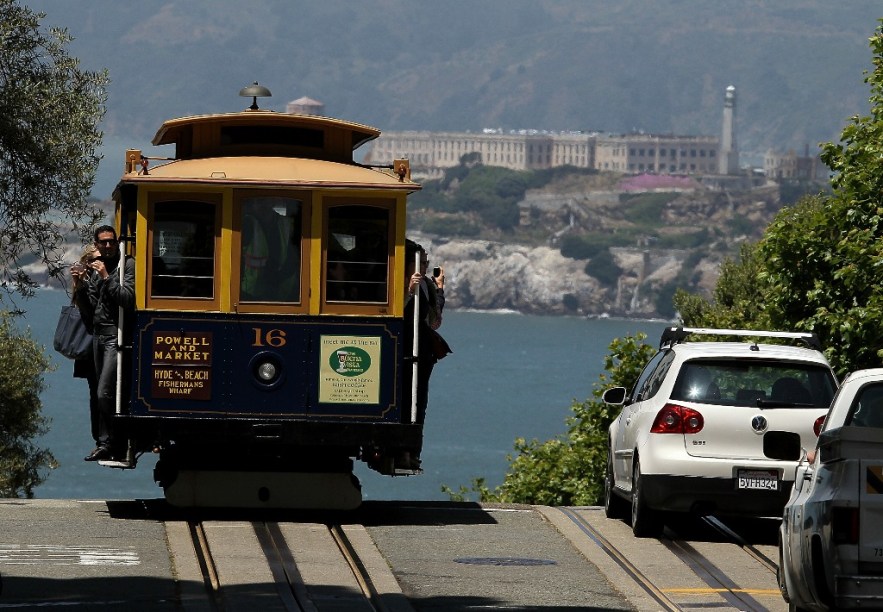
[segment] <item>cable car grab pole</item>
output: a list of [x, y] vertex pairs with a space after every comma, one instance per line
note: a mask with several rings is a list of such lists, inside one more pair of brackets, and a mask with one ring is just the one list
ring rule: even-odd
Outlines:
[[[419, 342], [420, 292], [422, 287], [418, 284], [416, 292], [412, 297], [414, 300], [414, 307], [412, 353], [413, 361], [412, 368], [411, 401], [411, 423], [416, 423], [417, 415], [418, 366]], [[420, 270], [420, 251], [415, 254], [415, 272]], [[408, 287], [410, 287], [410, 276], [408, 279]]]
[[[116, 360], [116, 365], [115, 414], [122, 414], [122, 380], [123, 362], [122, 358], [123, 344], [123, 331], [125, 311], [121, 299], [118, 309], [117, 343]], [[124, 286], [126, 257], [124, 241], [120, 240], [118, 244], [119, 249], [118, 266], [118, 280], [121, 291]]]

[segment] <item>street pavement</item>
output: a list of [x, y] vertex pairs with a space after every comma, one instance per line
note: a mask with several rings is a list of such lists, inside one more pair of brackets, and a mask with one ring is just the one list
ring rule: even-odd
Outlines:
[[[363, 525], [415, 610], [474, 610], [479, 607], [500, 610], [631, 610], [635, 608], [579, 550], [536, 509], [530, 506], [432, 502], [366, 502], [357, 512], [322, 515], [316, 513], [232, 514], [201, 514], [198, 520], [227, 521], [329, 522]], [[192, 594], [204, 588], [194, 567], [175, 567], [182, 557], [171, 554], [167, 524], [196, 516], [167, 508], [163, 500], [102, 501], [1, 499], [0, 504], [0, 609], [61, 608], [68, 610], [159, 610], [206, 609]]]

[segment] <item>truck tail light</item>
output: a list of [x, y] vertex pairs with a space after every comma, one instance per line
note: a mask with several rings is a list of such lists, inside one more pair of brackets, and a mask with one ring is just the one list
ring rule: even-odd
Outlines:
[[858, 508], [840, 508], [836, 507], [832, 509], [832, 537], [834, 544], [857, 544], [859, 540], [859, 529], [860, 525]]
[[826, 417], [826, 415], [822, 415], [816, 419], [813, 426], [813, 430], [816, 437], [819, 437], [820, 433]]
[[668, 403], [663, 406], [657, 414], [651, 428], [651, 433], [695, 434], [702, 430], [704, 426], [704, 419], [700, 413], [693, 409], [674, 404]]

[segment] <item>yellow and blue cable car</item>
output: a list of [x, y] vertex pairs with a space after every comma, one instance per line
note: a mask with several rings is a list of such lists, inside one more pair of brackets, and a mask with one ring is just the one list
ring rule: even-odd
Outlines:
[[135, 309], [121, 318], [121, 359], [114, 437], [128, 442], [127, 468], [144, 452], [160, 453], [154, 475], [171, 503], [184, 506], [355, 507], [361, 500], [360, 488], [351, 471], [355, 459], [384, 474], [414, 473], [395, 467], [397, 453], [422, 446], [422, 425], [412, 421], [411, 390], [403, 387], [404, 369], [413, 367], [404, 340], [406, 197], [421, 187], [411, 180], [407, 159], [386, 168], [368, 167], [354, 161], [353, 150], [380, 135], [376, 128], [333, 118], [259, 110], [256, 104], [241, 112], [183, 117], [164, 122], [152, 141], [155, 146], [174, 145], [174, 154], [154, 165], [136, 149], [126, 151], [126, 170], [113, 194], [122, 251], [136, 263]]

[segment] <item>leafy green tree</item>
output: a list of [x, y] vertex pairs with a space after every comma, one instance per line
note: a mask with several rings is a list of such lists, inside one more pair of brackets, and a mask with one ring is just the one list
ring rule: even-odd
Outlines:
[[522, 199], [527, 188], [527, 182], [525, 178], [525, 173], [519, 172], [515, 172], [508, 176], [504, 176], [495, 186], [495, 191], [498, 196], [504, 199], [517, 202]]
[[36, 13], [12, 0], [0, 0], [0, 223], [2, 230], [0, 241], [0, 281], [7, 292], [15, 291], [29, 296], [35, 283], [22, 267], [25, 262], [37, 260], [48, 268], [51, 276], [59, 276], [62, 270], [61, 247], [70, 230], [86, 237], [101, 214], [88, 200], [99, 160], [96, 150], [100, 145], [102, 134], [96, 127], [104, 112], [106, 73], [81, 70], [77, 59], [68, 55], [65, 47], [72, 39], [65, 29], [40, 27], [45, 14]]
[[0, 497], [33, 497], [33, 489], [45, 479], [45, 470], [55, 468], [55, 459], [49, 451], [38, 448], [32, 440], [46, 432], [49, 422], [41, 413], [40, 394], [45, 387], [43, 375], [51, 366], [41, 347], [28, 334], [22, 334], [16, 330], [14, 317], [7, 312], [0, 311]]
[[761, 245], [761, 255], [768, 260], [765, 279], [769, 286], [773, 324], [791, 324], [814, 331], [827, 347], [832, 364], [840, 372], [880, 365], [883, 357], [883, 209], [883, 25], [879, 25], [870, 41], [874, 68], [865, 78], [871, 89], [871, 115], [853, 117], [841, 133], [841, 142], [823, 144], [822, 159], [833, 172], [831, 196], [812, 199], [775, 219]]
[[[35, 284], [22, 266], [38, 261], [56, 278], [63, 272], [62, 245], [72, 232], [86, 238], [102, 214], [88, 199], [99, 159], [96, 153], [103, 134], [96, 128], [104, 112], [106, 73], [80, 70], [78, 60], [68, 55], [65, 48], [72, 38], [62, 29], [40, 27], [45, 14], [34, 12], [12, 0], [0, 0], [0, 229], [0, 303], [11, 301], [13, 294], [32, 295]], [[17, 335], [9, 308], [0, 309], [0, 496], [32, 496], [34, 487], [44, 480], [44, 470], [55, 466], [51, 452], [38, 448], [32, 440], [46, 431], [49, 422], [41, 415], [40, 393], [44, 387], [43, 374], [49, 367], [48, 359], [30, 337]]]
[[600, 398], [605, 389], [614, 386], [631, 386], [656, 349], [645, 343], [646, 334], [640, 334], [613, 340], [608, 347], [610, 352], [605, 359], [605, 370], [593, 386], [592, 398], [572, 405], [573, 415], [567, 419], [567, 433], [547, 441], [517, 439], [514, 446], [517, 456], [509, 456], [510, 466], [502, 484], [493, 490], [488, 489], [483, 478], [473, 480], [471, 490], [461, 486], [457, 493], [446, 487], [442, 489], [454, 499], [463, 500], [470, 491], [477, 493], [481, 501], [528, 503], [550, 505], [597, 505], [603, 497], [603, 483], [606, 465], [607, 442], [607, 428], [619, 411], [619, 407], [606, 405]]

